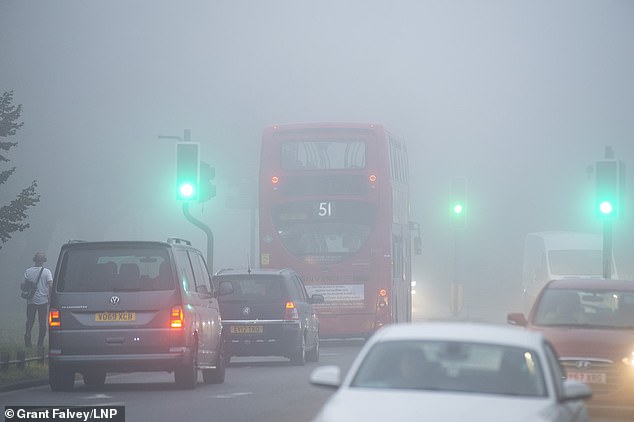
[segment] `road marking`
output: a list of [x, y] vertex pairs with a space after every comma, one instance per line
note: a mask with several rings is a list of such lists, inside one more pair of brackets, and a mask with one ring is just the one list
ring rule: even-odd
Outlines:
[[110, 399], [113, 397], [105, 394], [94, 394], [94, 395], [82, 397], [84, 399], [90, 400], [95, 399]]
[[240, 397], [242, 396], [249, 395], [253, 394], [253, 392], [237, 392], [235, 393], [223, 394], [211, 396], [213, 398], [223, 399], [227, 398], [228, 399]]

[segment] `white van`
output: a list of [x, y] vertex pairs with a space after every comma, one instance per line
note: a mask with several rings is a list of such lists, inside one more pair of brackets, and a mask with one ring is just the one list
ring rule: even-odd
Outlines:
[[[576, 278], [603, 278], [603, 236], [598, 234], [561, 231], [532, 232], [526, 235], [524, 248], [522, 282], [524, 310], [527, 314], [537, 295], [544, 284], [553, 279]], [[612, 257], [612, 279], [618, 279], [614, 258]]]

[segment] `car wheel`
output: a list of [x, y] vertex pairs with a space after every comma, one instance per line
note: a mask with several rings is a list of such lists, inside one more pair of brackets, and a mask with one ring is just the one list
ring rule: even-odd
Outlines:
[[175, 382], [178, 387], [184, 389], [194, 389], [197, 383], [198, 371], [196, 361], [197, 351], [193, 347], [191, 361], [187, 365], [177, 368], [174, 372]]
[[82, 374], [83, 376], [84, 384], [89, 387], [93, 388], [97, 388], [102, 387], [105, 383], [106, 375], [106, 371], [94, 370], [92, 371], [88, 371]]
[[217, 363], [216, 368], [212, 369], [202, 369], [203, 380], [205, 384], [220, 384], [224, 382], [225, 378], [227, 358], [224, 354], [221, 353]]
[[59, 366], [49, 361], [49, 384], [52, 391], [72, 391], [74, 387], [74, 371], [67, 369], [60, 368]]
[[320, 344], [319, 337], [317, 334], [315, 342], [316, 341], [314, 348], [309, 351], [306, 355], [306, 361], [311, 362], [317, 362], [319, 361], [320, 351]]
[[303, 333], [300, 337], [300, 343], [295, 353], [291, 355], [291, 363], [295, 365], [304, 365], [306, 362], [306, 345], [305, 336]]

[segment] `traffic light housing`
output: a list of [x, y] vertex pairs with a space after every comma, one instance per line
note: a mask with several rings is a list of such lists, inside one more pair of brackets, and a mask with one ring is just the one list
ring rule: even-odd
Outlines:
[[197, 201], [199, 198], [199, 143], [182, 142], [176, 144], [177, 149], [176, 154], [176, 194], [177, 200], [184, 201]]
[[215, 173], [215, 168], [211, 166], [208, 163], [200, 161], [199, 178], [199, 202], [204, 202], [216, 196], [216, 187], [214, 183]]
[[454, 228], [466, 228], [466, 178], [454, 178], [452, 182], [452, 186], [450, 202], [450, 210], [452, 226]]
[[619, 217], [621, 213], [621, 198], [624, 181], [624, 171], [623, 164], [615, 160], [596, 161], [595, 172], [595, 213], [600, 219], [611, 220]]

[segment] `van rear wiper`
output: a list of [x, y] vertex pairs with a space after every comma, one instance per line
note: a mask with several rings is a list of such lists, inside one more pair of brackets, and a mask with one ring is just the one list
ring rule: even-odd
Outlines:
[[122, 287], [113, 287], [112, 290], [114, 292], [125, 292], [140, 291], [140, 288], [136, 287], [128, 287], [130, 288]]
[[224, 303], [237, 303], [242, 304], [249, 303], [248, 300], [242, 299], [224, 299], [219, 302]]

